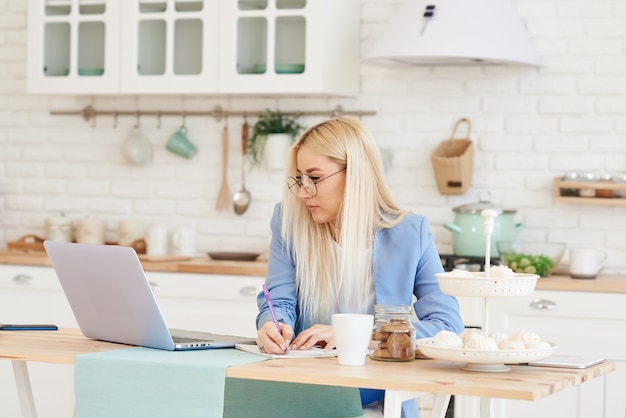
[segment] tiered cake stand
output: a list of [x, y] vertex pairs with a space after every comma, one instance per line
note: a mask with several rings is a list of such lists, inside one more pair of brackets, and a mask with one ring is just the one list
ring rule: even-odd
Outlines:
[[[484, 335], [489, 336], [488, 317], [488, 298], [522, 296], [530, 294], [534, 291], [539, 276], [535, 274], [515, 274], [515, 278], [489, 277], [490, 243], [491, 233], [493, 229], [493, 218], [498, 215], [494, 211], [486, 210], [482, 213], [485, 218], [485, 229], [487, 244], [485, 272], [472, 273], [455, 271], [436, 274], [440, 287], [443, 293], [454, 296], [479, 297], [483, 299], [483, 313], [482, 330]], [[546, 358], [553, 354], [556, 348], [556, 344], [550, 343], [548, 348], [517, 350], [487, 350], [445, 347], [438, 347], [434, 345], [433, 338], [418, 339], [416, 345], [424, 355], [431, 358], [449, 361], [466, 363], [461, 369], [475, 371], [503, 372], [511, 369], [504, 364], [518, 364], [531, 362]]]

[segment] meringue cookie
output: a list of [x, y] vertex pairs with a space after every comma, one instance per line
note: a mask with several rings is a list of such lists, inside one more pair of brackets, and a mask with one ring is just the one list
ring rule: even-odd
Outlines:
[[523, 350], [526, 348], [525, 344], [521, 341], [520, 341], [513, 339], [506, 339], [499, 342], [498, 343], [498, 348], [501, 350]]
[[433, 345], [438, 347], [455, 348], [463, 348], [463, 340], [455, 333], [450, 331], [442, 330], [437, 333], [433, 339]]
[[545, 341], [538, 340], [536, 341], [530, 341], [525, 343], [525, 348], [528, 349], [546, 349], [551, 347], [549, 343]]
[[472, 333], [468, 341], [464, 344], [464, 348], [471, 349], [476, 349], [490, 351], [498, 350], [498, 345], [494, 340], [479, 333]]

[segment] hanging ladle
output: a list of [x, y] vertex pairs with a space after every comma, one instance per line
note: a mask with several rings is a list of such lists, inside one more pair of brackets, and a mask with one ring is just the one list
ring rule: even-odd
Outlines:
[[247, 119], [244, 119], [241, 138], [242, 142], [242, 152], [241, 171], [242, 185], [241, 190], [234, 193], [233, 198], [234, 210], [236, 214], [241, 215], [248, 209], [251, 199], [251, 194], [245, 189], [245, 159], [247, 151], [249, 130]]

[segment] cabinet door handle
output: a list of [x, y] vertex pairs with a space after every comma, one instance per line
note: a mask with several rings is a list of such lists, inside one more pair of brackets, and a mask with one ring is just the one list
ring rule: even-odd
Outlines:
[[149, 281], [149, 285], [152, 291], [155, 292], [159, 290], [159, 286], [158, 283], [151, 281]]
[[531, 302], [529, 306], [536, 309], [549, 310], [553, 310], [557, 309], [558, 306], [556, 302], [546, 299], [535, 299], [535, 300]]
[[33, 277], [29, 275], [23, 274], [18, 274], [13, 277], [13, 282], [20, 284], [25, 284], [27, 285], [32, 283], [33, 281]]
[[254, 296], [258, 295], [257, 294], [257, 292], [256, 287], [252, 286], [247, 286], [240, 289], [240, 294], [247, 297]]

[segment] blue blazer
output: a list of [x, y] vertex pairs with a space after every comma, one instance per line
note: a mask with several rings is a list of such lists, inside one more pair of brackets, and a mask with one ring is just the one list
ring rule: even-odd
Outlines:
[[[446, 295], [441, 292], [435, 274], [443, 271], [439, 255], [437, 251], [427, 218], [421, 215], [409, 214], [396, 227], [383, 229], [376, 231], [373, 250], [373, 267], [376, 304], [411, 304], [415, 295], [414, 310], [419, 321], [415, 322], [416, 338], [433, 337], [439, 330], [447, 330], [459, 333], [463, 330], [463, 323], [460, 316], [458, 302], [455, 297]], [[280, 232], [282, 204], [278, 203], [275, 207], [271, 222], [272, 235], [269, 254], [266, 283], [271, 292], [275, 310], [278, 320], [292, 326], [296, 335], [314, 324], [308, 322], [298, 317], [297, 299], [294, 260], [285, 249]], [[256, 297], [260, 312], [257, 316], [257, 328], [272, 320], [268, 305], [262, 293]], [[326, 324], [331, 324], [329, 316]]]

